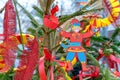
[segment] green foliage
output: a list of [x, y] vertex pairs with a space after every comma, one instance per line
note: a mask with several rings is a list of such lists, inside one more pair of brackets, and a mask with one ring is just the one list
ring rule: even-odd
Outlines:
[[92, 47], [86, 47], [87, 51], [94, 51], [98, 53], [98, 50], [94, 47], [90, 46]]
[[36, 6], [33, 6], [34, 10], [36, 10], [37, 13], [40, 18], [43, 18], [43, 14], [44, 14], [42, 10]]
[[112, 45], [111, 47], [113, 50], [115, 52], [120, 54], [120, 49], [116, 46]]
[[102, 43], [107, 42], [100, 36], [101, 37], [94, 36], [90, 38], [92, 39], [90, 40], [94, 40], [93, 41]]
[[96, 59], [96, 58], [91, 55], [92, 54], [87, 53], [86, 55], [88, 59], [90, 59], [93, 63], [94, 61], [94, 65], [98, 66], [100, 70], [100, 71], [103, 75], [103, 71], [99, 63]]
[[26, 15], [30, 18], [31, 22], [35, 24], [37, 28], [38, 27], [41, 26], [31, 14], [20, 4], [17, 2], [16, 2], [22, 9]]
[[106, 68], [104, 74], [104, 80], [111, 80], [110, 77], [111, 77], [110, 72], [108, 68]]
[[0, 9], [0, 13], [2, 13], [5, 7], [4, 5], [4, 7]]
[[112, 35], [111, 38], [114, 40], [119, 33], [120, 31], [120, 27], [116, 28], [116, 29]]
[[118, 41], [112, 43], [115, 44], [113, 45], [120, 46], [120, 42]]
[[36, 32], [36, 30], [32, 28], [28, 28], [27, 32], [28, 31], [32, 33], [30, 34], [35, 34]]
[[100, 9], [94, 9], [83, 11], [85, 10], [81, 11], [83, 10], [79, 10], [74, 13], [69, 15], [65, 15], [65, 16], [59, 18], [59, 23], [60, 21], [59, 27], [61, 25], [68, 20], [75, 17], [75, 16], [79, 16], [90, 12], [93, 12], [102, 10], [102, 8], [98, 8]]
[[14, 74], [13, 69], [12, 69], [6, 73], [2, 73], [2, 75], [0, 72], [0, 80], [13, 80], [13, 79], [15, 72]]
[[[120, 42], [119, 41], [115, 41], [115, 37], [119, 34], [120, 28], [117, 28], [113, 34], [111, 38], [112, 39], [105, 37], [101, 37], [103, 36], [98, 37], [94, 36], [91, 38], [92, 42], [92, 46], [90, 47], [85, 47], [88, 52], [87, 55], [86, 53], [88, 59], [91, 60], [88, 62], [92, 64], [90, 65], [94, 65], [99, 67], [101, 73], [99, 77], [100, 78], [94, 79], [92, 80], [111, 80], [112, 78], [110, 76], [110, 72], [108, 68], [104, 69], [102, 69], [100, 64], [99, 63], [96, 59], [96, 58], [99, 54], [97, 53], [99, 53], [98, 49], [101, 48], [102, 48], [104, 53], [108, 55], [114, 53], [112, 52], [119, 53], [120, 53], [120, 49], [119, 51], [118, 46], [120, 46]], [[56, 41], [59, 40], [55, 38], [56, 34], [56, 32], [52, 33], [54, 31], [46, 28], [37, 21], [25, 8], [17, 2], [15, 0], [15, 4], [19, 5], [22, 9], [25, 14], [29, 17], [31, 23], [34, 28], [28, 28], [28, 30], [31, 34], [35, 35], [37, 34], [40, 38], [40, 36], [44, 36], [45, 35], [44, 43], [48, 43], [49, 46], [51, 42], [52, 44], [52, 39], [56, 39], [54, 41], [58, 42]], [[90, 12], [93, 12], [98, 11], [103, 9], [101, 8], [97, 9], [85, 10], [86, 7], [90, 5], [96, 1], [98, 0], [91, 0], [91, 2], [87, 5], [81, 9], [72, 14], [63, 16], [59, 18], [59, 22], [60, 22], [59, 26], [63, 24], [66, 21], [76, 16], [82, 15]], [[49, 60], [45, 60], [45, 69], [46, 73], [49, 73], [49, 71], [48, 71], [51, 65], [52, 66], [55, 68], [54, 71], [55, 76], [58, 76], [59, 74], [59, 69], [64, 75], [65, 73], [65, 71], [61, 68], [56, 68], [56, 64], [57, 65], [60, 67], [58, 63], [54, 62], [50, 62]], [[37, 14], [39, 18], [43, 20], [43, 15], [45, 14], [49, 14], [49, 10], [52, 3], [51, 0], [48, 0], [48, 2], [46, 2], [46, 9], [47, 10], [43, 11], [39, 8], [40, 7], [34, 6], [33, 7]], [[12, 69], [11, 71], [8, 71], [10, 72], [4, 74], [0, 74], [0, 80], [12, 80], [14, 75], [14, 73]], [[54, 45], [53, 47], [53, 43], [52, 46], [51, 51], [57, 50], [55, 52], [60, 53], [62, 54], [60, 55], [64, 55], [65, 52], [64, 52], [62, 47], [58, 47], [61, 45]], [[32, 78], [32, 80], [39, 80], [39, 74], [37, 68], [36, 71]], [[43, 52], [43, 45], [42, 48], [40, 48], [41, 55], [45, 54]], [[79, 67], [82, 65], [77, 65], [77, 64], [74, 66], [79, 66]], [[88, 22], [83, 20], [83, 22], [89, 23]], [[59, 49], [56, 50], [56, 48], [57, 48]], [[73, 76], [72, 73], [71, 76]], [[48, 38], [47, 40], [45, 39]], [[51, 36], [52, 34], [52, 38]]]
[[39, 76], [38, 67], [37, 67], [34, 72], [32, 79], [33, 80], [40, 80]]

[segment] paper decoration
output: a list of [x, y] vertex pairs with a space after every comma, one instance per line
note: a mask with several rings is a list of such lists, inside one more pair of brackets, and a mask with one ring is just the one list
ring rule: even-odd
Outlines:
[[[71, 21], [73, 26], [72, 28], [73, 32], [66, 32], [62, 30], [60, 33], [61, 35], [62, 36], [66, 38], [69, 38], [70, 39], [69, 42], [67, 40], [68, 44], [69, 45], [65, 45], [68, 46], [65, 48], [69, 48], [67, 50], [68, 53], [66, 59], [66, 60], [70, 61], [68, 60], [72, 61], [76, 54], [77, 56], [79, 61], [81, 62], [83, 71], [87, 70], [86, 65], [86, 58], [85, 54], [86, 50], [82, 47], [82, 41], [84, 38], [88, 38], [92, 36], [94, 33], [93, 31], [89, 31], [83, 34], [78, 32], [81, 30], [80, 26], [80, 22], [77, 21], [79, 20], [74, 19]], [[63, 45], [62, 43], [61, 45]]]
[[[60, 45], [63, 46], [65, 48], [67, 48], [68, 53], [66, 58], [67, 62], [63, 62], [55, 59], [54, 56], [51, 55], [49, 50], [48, 49], [44, 49], [44, 51], [45, 55], [40, 59], [39, 66], [39, 71], [41, 78], [41, 80], [45, 80], [47, 79], [44, 68], [44, 60], [50, 60], [50, 62], [54, 62], [52, 61], [58, 62], [60, 66], [64, 68], [65, 71], [70, 70], [69, 68], [73, 66], [77, 60], [81, 61], [82, 66], [82, 70], [78, 76], [79, 76], [80, 80], [82, 80], [82, 77], [98, 77], [99, 75], [99, 71], [98, 67], [92, 66], [86, 67], [86, 58], [85, 54], [86, 50], [82, 47], [82, 42], [84, 38], [88, 38], [93, 35], [94, 35], [94, 32], [92, 28], [99, 28], [104, 27], [111, 24], [112, 23], [116, 20], [119, 14], [120, 10], [120, 6], [118, 0], [110, 0], [111, 5], [104, 0], [104, 2], [109, 9], [107, 10], [111, 10], [111, 14], [106, 18], [102, 19], [98, 19], [98, 17], [96, 16], [90, 16], [91, 20], [90, 19], [90, 23], [85, 30], [85, 31], [83, 34], [78, 32], [81, 30], [81, 23], [77, 20], [75, 19], [72, 21], [71, 22], [73, 26], [73, 28], [72, 28], [74, 32], [66, 32], [60, 29], [59, 30], [61, 35], [64, 37], [68, 38], [69, 40], [67, 41], [68, 45], [62, 44]], [[0, 73], [4, 73], [8, 71], [9, 70], [13, 64], [16, 57], [15, 55], [17, 48], [18, 45], [22, 42], [20, 37], [21, 37], [20, 35], [16, 35], [15, 32], [16, 20], [16, 16], [13, 5], [12, 4], [12, 0], [8, 0], [5, 7], [4, 27], [4, 34], [0, 36], [4, 36], [4, 40], [3, 41], [0, 45]], [[30, 35], [24, 35], [22, 34], [23, 39], [23, 43], [28, 49], [23, 51], [23, 55], [20, 56], [21, 59], [20, 64], [16, 70], [15, 69], [16, 73], [14, 79], [17, 80], [30, 80], [32, 76], [34, 69], [37, 63], [38, 57], [38, 52], [39, 54], [38, 47], [38, 42], [37, 42], [35, 37]], [[51, 10], [51, 14], [45, 14], [44, 17], [44, 25], [47, 27], [51, 29], [55, 29], [57, 28], [59, 23], [58, 19], [55, 15], [55, 14], [58, 10], [58, 6], [57, 5]], [[116, 68], [111, 64], [116, 64], [120, 63], [120, 61], [115, 55], [111, 55], [107, 56], [105, 55], [109, 63], [109, 67], [112, 68]], [[51, 80], [54, 80], [53, 68], [54, 67], [50, 66], [50, 72]], [[116, 72], [113, 72], [115, 75], [120, 76], [118, 69], [116, 69]], [[71, 79], [67, 74], [67, 72], [65, 72], [65, 76], [66, 76], [68, 80], [72, 80]], [[80, 3], [84, 6], [87, 1], [88, 0], [83, 0], [82, 4], [80, 1]], [[89, 46], [90, 45], [89, 38], [87, 42], [87, 39], [86, 42]], [[91, 72], [90, 74], [83, 73], [88, 71], [92, 71]], [[105, 56], [102, 53], [101, 52], [102, 56], [101, 57]], [[72, 63], [72, 65], [69, 65], [69, 63]], [[73, 60], [73, 64], [72, 62]]]
[[49, 28], [52, 29], [56, 29], [57, 28], [59, 23], [58, 19], [55, 15], [55, 14], [58, 10], [58, 6], [57, 5], [51, 10], [51, 14], [50, 15], [46, 15], [45, 13], [44, 18], [44, 25]]
[[[104, 2], [106, 6], [106, 7], [110, 7], [108, 9], [110, 13], [110, 15], [108, 17], [104, 18], [97, 18], [101, 16], [89, 16], [89, 15], [85, 17], [88, 18], [86, 17], [91, 18], [90, 22], [89, 23], [91, 24], [87, 25], [87, 26], [85, 30], [85, 31], [90, 30], [88, 29], [92, 26], [94, 26], [94, 28], [100, 28], [108, 26], [117, 20], [117, 19], [119, 15], [120, 11], [119, 7], [120, 9], [120, 5], [118, 0], [109, 0], [109, 2], [108, 2], [105, 0], [104, 1]], [[111, 5], [110, 6], [110, 4], [111, 4]]]
[[[81, 63], [82, 69], [79, 75], [78, 75], [75, 77], [79, 76], [79, 79], [82, 80], [83, 77], [98, 77], [99, 75], [99, 68], [94, 66], [89, 66], [89, 68], [86, 64], [86, 58], [85, 54], [86, 50], [82, 47], [82, 42], [84, 39], [85, 38], [89, 38], [87, 39], [86, 39], [86, 43], [88, 47], [90, 45], [90, 41], [89, 37], [93, 36], [95, 34], [93, 28], [92, 30], [92, 26], [90, 31], [89, 29], [88, 31], [84, 33], [80, 33], [81, 28], [82, 30], [80, 22], [76, 19], [75, 18], [71, 20], [72, 28], [73, 32], [68, 32], [61, 30], [57, 29], [63, 37], [67, 38], [66, 40], [66, 44], [62, 43], [60, 44], [62, 47], [67, 49], [67, 52], [66, 61], [71, 61], [71, 63], [74, 59], [75, 57], [78, 62], [78, 59]], [[86, 72], [90, 72], [90, 71], [93, 73], [83, 73]]]

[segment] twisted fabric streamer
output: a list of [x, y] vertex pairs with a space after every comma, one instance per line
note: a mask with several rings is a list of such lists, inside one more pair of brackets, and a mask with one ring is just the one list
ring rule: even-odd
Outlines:
[[28, 41], [28, 45], [26, 46], [28, 46], [28, 50], [24, 50], [23, 53], [20, 57], [20, 63], [17, 70], [16, 71], [16, 75], [14, 76], [14, 80], [31, 80], [33, 73], [38, 62], [37, 63], [39, 56], [39, 50], [38, 43], [35, 37], [34, 40], [32, 40]]
[[0, 53], [0, 55], [4, 63], [2, 63], [0, 63], [0, 67], [1, 66], [4, 64], [4, 68], [3, 66], [0, 70], [0, 73], [2, 73], [6, 72], [10, 69], [14, 62], [16, 57], [15, 55], [16, 51], [16, 45], [15, 41], [14, 43], [15, 39], [10, 39], [10, 36], [13, 36], [15, 34], [16, 26], [16, 14], [14, 10], [13, 3], [12, 5], [12, 0], [8, 0], [5, 6], [4, 21], [3, 26], [4, 24], [4, 30], [3, 35], [0, 36], [2, 36], [4, 40], [3, 43], [0, 44], [0, 50], [1, 48]]

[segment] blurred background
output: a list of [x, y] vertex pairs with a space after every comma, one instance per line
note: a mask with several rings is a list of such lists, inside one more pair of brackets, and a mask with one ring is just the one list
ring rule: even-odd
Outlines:
[[[79, 10], [81, 6], [80, 7], [79, 1], [81, 0], [55, 0], [54, 5], [58, 4], [59, 8], [59, 10], [56, 15], [59, 17], [60, 16], [61, 16], [74, 13], [75, 11]], [[39, 6], [40, 5], [37, 0], [17, 0], [19, 4], [20, 3], [33, 17], [34, 15], [34, 18], [42, 24], [42, 20], [36, 16], [35, 11], [33, 8], [34, 4], [35, 5]], [[33, 27], [31, 25], [31, 23], [29, 19], [19, 6], [17, 6], [21, 22], [22, 26], [22, 30], [25, 34], [27, 32], [27, 28], [29, 27]], [[119, 18], [116, 22], [116, 24], [109, 25], [111, 26], [110, 27], [106, 27], [101, 29], [101, 35], [106, 36], [111, 36], [110, 34], [114, 31], [114, 27], [117, 25], [120, 25], [120, 20]], [[86, 9], [90, 9], [103, 7], [102, 0], [97, 0], [95, 3], [86, 8]], [[4, 11], [1, 13], [0, 14], [0, 33], [2, 33], [3, 29], [3, 25]], [[109, 13], [105, 10], [105, 11], [103, 10], [99, 12], [95, 12], [98, 14], [102, 15], [102, 17], [106, 17]], [[7, 0], [0, 0], [0, 10], [3, 6], [4, 7], [5, 4]], [[18, 34], [19, 30], [17, 27], [17, 32]], [[117, 38], [120, 39], [119, 35]]]

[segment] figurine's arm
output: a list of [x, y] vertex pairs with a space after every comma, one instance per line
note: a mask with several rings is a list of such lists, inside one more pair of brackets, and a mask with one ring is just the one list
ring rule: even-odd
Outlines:
[[119, 15], [120, 11], [120, 5], [118, 0], [109, 0], [109, 1], [111, 5], [111, 13], [108, 17], [101, 19], [99, 19], [95, 18], [97, 19], [93, 19], [90, 21], [90, 25], [94, 25], [95, 27], [96, 28], [105, 27], [111, 24], [116, 20]]
[[83, 39], [84, 38], [87, 38], [93, 36], [94, 34], [95, 33], [91, 30], [89, 31], [85, 32], [87, 33], [82, 34]]
[[71, 35], [71, 33], [64, 31], [60, 28], [57, 28], [57, 31], [61, 33], [59, 34], [64, 37], [69, 38]]

